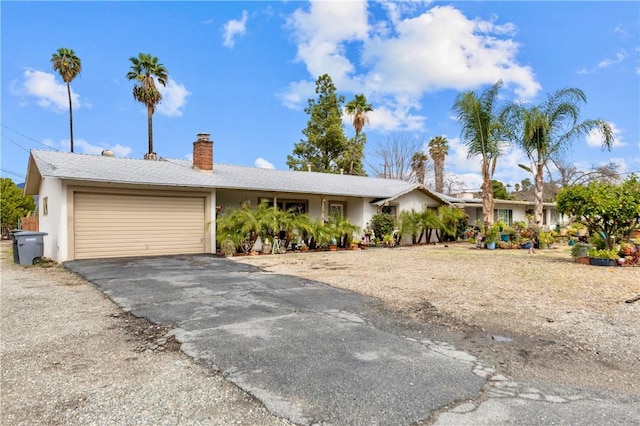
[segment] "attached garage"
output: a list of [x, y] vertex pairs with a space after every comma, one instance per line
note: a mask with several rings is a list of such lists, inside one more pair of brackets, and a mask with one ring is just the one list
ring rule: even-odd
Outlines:
[[169, 196], [81, 192], [74, 192], [73, 203], [73, 258], [78, 259], [205, 253], [206, 216], [206, 196]]

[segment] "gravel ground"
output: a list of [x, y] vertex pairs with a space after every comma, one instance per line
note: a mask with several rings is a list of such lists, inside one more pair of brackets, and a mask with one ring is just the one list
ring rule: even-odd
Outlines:
[[[417, 327], [427, 323], [445, 327], [449, 343], [489, 361], [499, 370], [516, 379], [615, 391], [637, 399], [640, 395], [640, 301], [629, 305], [623, 301], [640, 293], [640, 268], [613, 268], [585, 266], [571, 262], [567, 248], [543, 251], [531, 256], [522, 250], [483, 251], [470, 249], [468, 245], [453, 244], [402, 248], [243, 257], [233, 259], [258, 265], [268, 272], [294, 274], [379, 298], [385, 308], [407, 319], [407, 326]], [[166, 330], [124, 313], [91, 285], [58, 266], [23, 267], [11, 264], [10, 244], [2, 243], [1, 308], [1, 425], [30, 424], [238, 424], [283, 425], [289, 423], [270, 414], [261, 404], [218, 375], [178, 351], [178, 345], [165, 335]]]
[[124, 313], [91, 285], [56, 265], [48, 267], [24, 267], [12, 264], [10, 244], [2, 242], [1, 305], [1, 404], [0, 425], [50, 425], [127, 424], [150, 425], [205, 424], [285, 425], [290, 423], [271, 415], [261, 404], [213, 371], [197, 364], [177, 349], [177, 344], [164, 336], [166, 330]]
[[379, 298], [389, 310], [405, 315], [414, 325], [427, 322], [444, 326], [450, 331], [449, 337], [456, 346], [490, 361], [502, 371], [518, 380], [539, 380], [556, 385], [568, 385], [614, 391], [640, 397], [640, 301], [630, 304], [624, 302], [640, 293], [640, 267], [601, 267], [578, 264], [572, 261], [567, 246], [551, 250], [537, 250], [535, 254], [528, 254], [526, 250], [476, 250], [467, 243], [455, 243], [450, 245], [400, 247], [391, 249], [379, 248], [365, 250], [233, 257], [238, 261], [256, 265], [269, 272], [291, 274], [325, 282], [331, 285]]

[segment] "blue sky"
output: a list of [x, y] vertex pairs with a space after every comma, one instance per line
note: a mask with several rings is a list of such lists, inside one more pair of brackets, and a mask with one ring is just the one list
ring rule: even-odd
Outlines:
[[[582, 110], [582, 118], [603, 118], [612, 124], [617, 140], [612, 152], [602, 151], [596, 135], [575, 144], [564, 159], [582, 168], [614, 161], [622, 173], [640, 171], [640, 4], [636, 2], [415, 2], [338, 1], [118, 2], [1, 2], [2, 62], [1, 90], [2, 106], [2, 175], [21, 183], [26, 172], [29, 148], [68, 150], [69, 129], [66, 87], [51, 68], [50, 57], [59, 47], [73, 48], [82, 61], [82, 74], [72, 82], [75, 152], [95, 154], [108, 147], [118, 156], [141, 158], [147, 150], [146, 111], [132, 96], [133, 83], [124, 78], [130, 66], [129, 58], [143, 52], [157, 56], [169, 71], [169, 82], [154, 117], [154, 150], [162, 157], [189, 158], [197, 132], [212, 133], [216, 162], [286, 169], [286, 157], [301, 138], [309, 116], [304, 113], [308, 97], [314, 97], [315, 79], [326, 72], [348, 102], [357, 93], [364, 93], [375, 108], [364, 131], [367, 135], [366, 162], [375, 163], [374, 149], [397, 135], [426, 142], [436, 135], [446, 135], [451, 147], [444, 169], [468, 189], [480, 187], [479, 160], [468, 159], [451, 108], [457, 94], [465, 90], [482, 90], [502, 78], [506, 86], [500, 93], [504, 101], [522, 100], [540, 104], [550, 92], [566, 87], [581, 88], [589, 100]], [[516, 164], [527, 162], [522, 153], [512, 149], [499, 160], [495, 178], [511, 185], [529, 176]], [[353, 128], [345, 116], [345, 133], [353, 137]]]

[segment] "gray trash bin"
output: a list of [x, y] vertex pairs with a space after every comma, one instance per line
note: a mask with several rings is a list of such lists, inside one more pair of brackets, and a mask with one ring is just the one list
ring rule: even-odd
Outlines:
[[[21, 265], [30, 265], [34, 264], [34, 261], [40, 260], [43, 256], [44, 248], [43, 237], [48, 234], [44, 232], [32, 231], [22, 231], [14, 233], [14, 250], [17, 243], [18, 260]], [[14, 251], [14, 262], [16, 260]]]
[[10, 236], [12, 241], [13, 253], [13, 259], [15, 264], [19, 264], [21, 262], [19, 261], [18, 244], [17, 239], [15, 234], [23, 231], [19, 229], [12, 229], [14, 230], [10, 230]]

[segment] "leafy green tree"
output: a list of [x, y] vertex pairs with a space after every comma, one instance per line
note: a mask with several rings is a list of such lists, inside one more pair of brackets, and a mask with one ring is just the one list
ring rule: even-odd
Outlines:
[[306, 170], [309, 164], [314, 172], [339, 173], [343, 155], [348, 150], [347, 141], [342, 124], [342, 104], [344, 100], [344, 96], [337, 95], [335, 87], [330, 76], [325, 74], [317, 79], [315, 92], [318, 96], [317, 100], [310, 98], [305, 112], [310, 116], [306, 128], [302, 132], [307, 139], [295, 144], [292, 155], [287, 155], [287, 165], [294, 170]]
[[448, 140], [443, 136], [438, 136], [433, 138], [429, 142], [429, 153], [434, 163], [435, 187], [436, 192], [442, 193], [444, 188], [444, 165], [445, 159], [448, 154]]
[[129, 59], [131, 63], [130, 71], [126, 75], [127, 79], [135, 81], [133, 92], [134, 99], [146, 105], [148, 118], [148, 154], [153, 153], [153, 138], [152, 119], [156, 106], [162, 101], [162, 96], [156, 87], [154, 77], [162, 86], [166, 86], [168, 78], [168, 70], [159, 62], [157, 57], [152, 56], [149, 54], [139, 53], [138, 57], [132, 57]]
[[496, 168], [497, 159], [501, 154], [507, 132], [501, 118], [502, 114], [495, 109], [499, 90], [502, 86], [502, 81], [498, 81], [479, 95], [471, 91], [464, 92], [458, 95], [454, 103], [453, 109], [461, 126], [461, 134], [467, 149], [468, 158], [481, 156], [482, 192], [482, 207], [485, 231], [493, 222], [494, 199], [491, 181]]
[[509, 199], [508, 191], [502, 182], [497, 180], [492, 180], [492, 186], [494, 195], [494, 199], [501, 199], [505, 200]]
[[614, 141], [612, 130], [609, 124], [601, 119], [589, 119], [579, 122], [580, 108], [581, 104], [586, 103], [586, 95], [578, 88], [565, 88], [548, 95], [546, 101], [539, 105], [530, 107], [519, 103], [510, 105], [503, 111], [504, 119], [509, 124], [508, 129], [515, 129], [516, 136], [511, 138], [525, 153], [530, 161], [530, 166], [519, 165], [524, 169], [530, 172], [534, 178], [534, 223], [541, 224], [543, 211], [543, 185], [544, 169], [549, 161], [565, 152], [575, 142], [583, 138], [593, 130], [599, 130], [603, 137], [603, 147], [610, 149]]
[[[351, 150], [358, 153], [358, 144], [359, 140], [358, 138], [365, 124], [369, 122], [368, 112], [374, 111], [371, 104], [367, 103], [367, 100], [364, 94], [356, 94], [354, 99], [349, 102], [345, 105], [345, 110], [348, 116], [351, 117], [355, 132], [355, 138], [354, 138]], [[349, 174], [354, 174], [354, 163], [358, 160], [357, 156], [352, 154], [350, 160]], [[361, 161], [361, 156], [359, 160]]]
[[606, 249], [612, 249], [615, 243], [615, 239], [636, 226], [640, 221], [640, 182], [637, 175], [633, 174], [619, 185], [610, 183], [598, 182], [592, 182], [587, 185], [579, 185], [562, 188], [557, 197], [557, 204], [558, 210], [568, 215], [574, 216], [587, 225], [590, 231], [603, 236]]
[[2, 227], [13, 229], [17, 228], [20, 218], [25, 217], [35, 211], [35, 204], [32, 196], [25, 196], [22, 189], [17, 187], [15, 183], [10, 178], [1, 178], [0, 206], [1, 223]]
[[51, 62], [52, 62], [54, 71], [57, 71], [66, 84], [69, 104], [70, 132], [70, 152], [74, 153], [73, 123], [72, 110], [72, 99], [71, 95], [70, 84], [80, 73], [82, 68], [80, 58], [77, 57], [72, 49], [64, 48], [60, 48], [52, 55]]

